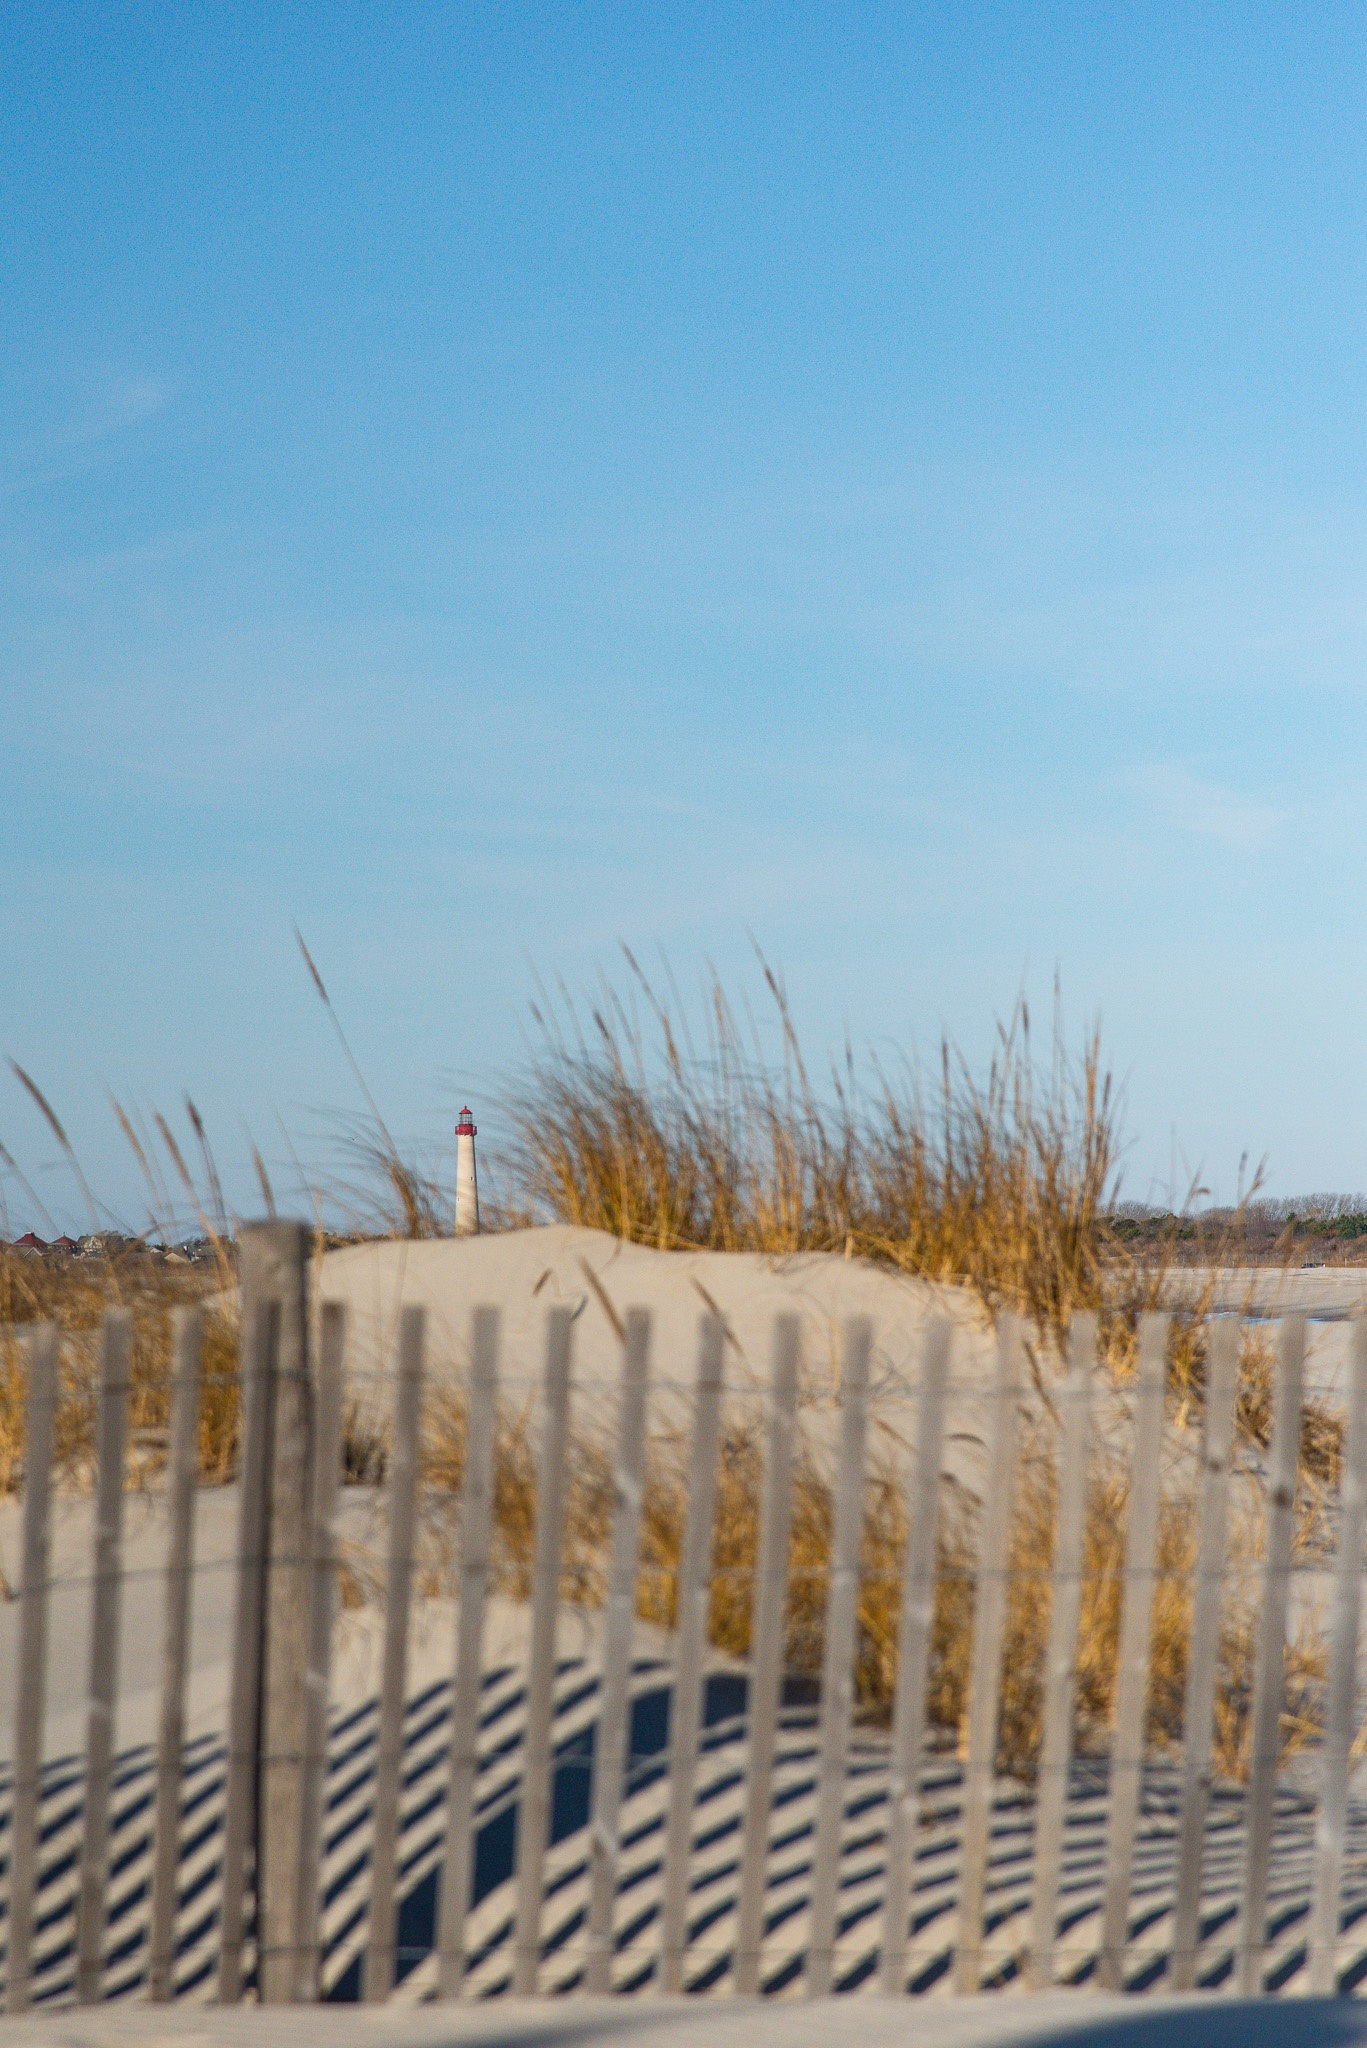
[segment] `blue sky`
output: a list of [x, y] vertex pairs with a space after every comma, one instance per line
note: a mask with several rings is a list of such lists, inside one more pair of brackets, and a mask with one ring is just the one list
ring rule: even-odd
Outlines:
[[[1164, 1194], [1173, 1157], [1227, 1198], [1247, 1150], [1280, 1192], [1365, 1186], [1367, 613], [1365, 21], [1346, 7], [47, 7], [6, 8], [0, 207], [1, 1044], [47, 1088], [103, 1197], [135, 1217], [141, 1194], [104, 1090], [173, 1110], [188, 1088], [208, 1117], [236, 1198], [248, 1202], [246, 1130], [288, 1182], [290, 1144], [311, 1167], [352, 1087], [292, 944], [299, 920], [394, 1128], [439, 1147], [463, 1095], [485, 1105], [508, 1078], [536, 973], [583, 990], [622, 939], [694, 984], [706, 961], [751, 982], [749, 933], [784, 970], [806, 1042], [933, 1048], [944, 1028], [977, 1060], [1022, 986], [1045, 1009], [1057, 969], [1074, 1034], [1096, 1015], [1128, 1097], [1128, 1194]], [[80, 1216], [34, 1108], [5, 1075], [0, 1137], [63, 1220]]]

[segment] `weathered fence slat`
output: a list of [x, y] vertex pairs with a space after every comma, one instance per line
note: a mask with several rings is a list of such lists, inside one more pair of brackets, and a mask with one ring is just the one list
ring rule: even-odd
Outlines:
[[979, 1990], [983, 1948], [983, 1914], [991, 1832], [996, 1749], [1008, 1583], [1012, 1505], [1023, 1339], [1019, 1316], [1004, 1313], [998, 1320], [998, 1362], [991, 1393], [992, 1409], [980, 1555], [975, 1585], [967, 1753], [963, 1774], [959, 1922], [955, 1972], [955, 1987], [961, 1994]]
[[883, 1992], [892, 1997], [904, 1992], [913, 1853], [920, 1809], [920, 1768], [925, 1726], [927, 1681], [934, 1606], [940, 1490], [940, 1468], [952, 1327], [947, 1318], [934, 1318], [927, 1326], [921, 1385], [921, 1409], [916, 1452], [908, 1473], [908, 1524], [899, 1625], [898, 1661], [889, 1774], [887, 1882], [882, 1938], [881, 1975]]
[[9, 1853], [9, 1910], [7, 1934], [6, 1994], [9, 2011], [26, 2010], [30, 1997], [38, 1863], [39, 1815], [45, 1699], [50, 1551], [50, 1491], [58, 1381], [57, 1331], [52, 1324], [35, 1325], [28, 1334], [28, 1397], [27, 1401], [13, 1801]]
[[1109, 1772], [1109, 1822], [1099, 1981], [1104, 1989], [1121, 1990], [1128, 1934], [1129, 1902], [1142, 1777], [1144, 1721], [1147, 1701], [1152, 1614], [1156, 1581], [1169, 1315], [1150, 1313], [1140, 1317], [1138, 1366], [1135, 1384], [1131, 1476], [1123, 1575], [1115, 1724]]
[[462, 1992], [465, 1969], [464, 1935], [472, 1877], [472, 1821], [478, 1761], [479, 1702], [493, 1516], [499, 1312], [491, 1306], [475, 1307], [472, 1319], [472, 1358], [460, 1520], [460, 1574], [446, 1837], [440, 1892], [438, 1976], [440, 1996], [454, 1999]]
[[868, 1318], [859, 1317], [845, 1323], [841, 1391], [841, 1438], [837, 1469], [835, 1511], [824, 1632], [816, 1822], [807, 1985], [809, 1996], [825, 1996], [831, 1991], [834, 1967], [839, 1869], [845, 1805], [847, 1755], [854, 1694], [854, 1662], [859, 1592], [869, 1368], [873, 1332]]
[[97, 1470], [87, 1713], [85, 1794], [77, 1906], [77, 1997], [80, 2004], [98, 2001], [102, 1986], [122, 1578], [123, 1501], [132, 1341], [131, 1318], [125, 1309], [105, 1313], [101, 1331], [101, 1377], [97, 1426]]
[[418, 1482], [419, 1441], [426, 1313], [421, 1306], [408, 1306], [400, 1314], [398, 1371], [388, 1489], [389, 1531], [385, 1602], [385, 1622], [372, 1815], [370, 1926], [362, 1994], [366, 2002], [383, 2002], [395, 1985], [396, 1911], [395, 1888], [400, 1817], [409, 1624]]
[[1077, 1645], [1081, 1605], [1090, 1428], [1090, 1401], [1097, 1356], [1097, 1319], [1094, 1314], [1075, 1314], [1069, 1333], [1069, 1371], [1059, 1396], [1063, 1414], [1057, 1478], [1057, 1525], [1052, 1571], [1052, 1600], [1046, 1657], [1042, 1739], [1036, 1810], [1034, 1891], [1030, 1978], [1035, 1989], [1052, 1983], [1065, 1826], [1071, 1764]]
[[1305, 1316], [1287, 1315], [1281, 1325], [1267, 1501], [1266, 1551], [1254, 1697], [1251, 1767], [1247, 1807], [1247, 1843], [1239, 1978], [1242, 1995], [1253, 1996], [1261, 1991], [1266, 1949], [1267, 1905], [1281, 1717], [1285, 1693], [1285, 1642], [1293, 1531], [1294, 1498], [1300, 1443]]
[[687, 1934], [687, 1905], [696, 1777], [703, 1707], [704, 1671], [714, 1534], [713, 1523], [726, 1329], [721, 1317], [707, 1313], [702, 1319], [684, 1547], [678, 1582], [676, 1660], [669, 1723], [670, 1798], [665, 1843], [659, 1989], [671, 1994], [682, 1990]]
[[773, 1778], [782, 1690], [792, 1508], [792, 1474], [800, 1351], [800, 1320], [794, 1315], [781, 1315], [775, 1318], [768, 1430], [752, 1610], [752, 1659], [747, 1701], [749, 1745], [734, 1984], [737, 1994], [752, 1995], [759, 1991]]
[[1197, 1559], [1184, 1722], [1182, 1793], [1177, 1884], [1169, 1978], [1172, 1988], [1186, 1991], [1194, 1986], [1200, 1938], [1200, 1900], [1205, 1830], [1212, 1771], [1213, 1726], [1225, 1560], [1229, 1483], [1240, 1337], [1237, 1317], [1217, 1318], [1210, 1326]]
[[646, 1401], [649, 1355], [650, 1315], [644, 1309], [629, 1309], [626, 1314], [614, 1488], [612, 1543], [604, 1624], [600, 1712], [594, 1758], [589, 1850], [590, 1888], [586, 1990], [603, 1994], [611, 1989], [612, 1940], [619, 1853], [619, 1816], [628, 1759], [630, 1728], [630, 1669], [644, 1477]]
[[299, 1220], [276, 1219], [244, 1225], [238, 1241], [243, 1299], [255, 1288], [279, 1304], [280, 1318], [275, 1370], [262, 1687], [257, 1906], [258, 1996], [263, 2003], [288, 2003], [294, 1996], [300, 1944], [297, 1915], [303, 1846], [303, 1786], [308, 1704], [307, 1680], [310, 1639], [312, 1519], [311, 1498], [315, 1452], [315, 1391], [310, 1364], [308, 1281], [311, 1230]]
[[[270, 1467], [275, 1368], [280, 1322], [279, 1303], [249, 1296], [244, 1289], [242, 1308], [243, 1346], [241, 1397], [244, 1410], [224, 1828], [219, 1985], [219, 2002], [236, 2004], [242, 1993], [249, 1854], [259, 1851], [256, 1835], [263, 1618], [269, 1533]], [[252, 1869], [252, 1890], [259, 1893], [259, 1870]]]
[[1356, 1728], [1355, 1685], [1363, 1568], [1364, 1511], [1367, 1506], [1367, 1317], [1358, 1317], [1352, 1327], [1348, 1426], [1344, 1461], [1330, 1637], [1330, 1665], [1325, 1704], [1324, 1757], [1315, 1831], [1313, 1890], [1308, 1937], [1310, 1992], [1321, 1996], [1335, 1990], [1349, 1767]]
[[167, 1479], [168, 1542], [161, 1669], [161, 1690], [153, 1831], [154, 1849], [147, 1995], [154, 2003], [169, 2000], [174, 1992], [186, 1682], [188, 1672], [204, 1316], [198, 1308], [177, 1308], [172, 1315], [173, 1367]]
[[301, 1793], [301, 1825], [293, 1996], [296, 2002], [311, 2002], [320, 1996], [320, 1884], [332, 1636], [336, 1600], [337, 1552], [334, 1525], [341, 1474], [346, 1314], [344, 1305], [331, 1301], [320, 1306], [315, 1457], [312, 1490], [311, 1576], [304, 1756]]
[[530, 1996], [537, 1990], [545, 1857], [549, 1839], [552, 1796], [552, 1728], [556, 1666], [556, 1630], [565, 1515], [565, 1476], [569, 1435], [572, 1311], [558, 1307], [549, 1311], [540, 1466], [538, 1474], [527, 1714], [524, 1741], [524, 1763], [517, 1829], [517, 1888], [514, 1935], [514, 1992]]

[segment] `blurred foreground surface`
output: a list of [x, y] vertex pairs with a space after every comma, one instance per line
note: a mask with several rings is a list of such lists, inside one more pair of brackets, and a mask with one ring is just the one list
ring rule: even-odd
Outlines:
[[1072, 2048], [1308, 2048], [1367, 2041], [1367, 2002], [1321, 1999], [1127, 1998], [1060, 1991], [1036, 1996], [990, 1995], [931, 2003], [922, 2000], [702, 2001], [695, 1999], [591, 1999], [520, 2001], [410, 2009], [313, 2007], [158, 2008], [129, 2004], [0, 2019], [0, 2048], [129, 2048], [144, 2041], [156, 2048], [416, 2048], [605, 2048], [830, 2048], [858, 2039], [861, 2048], [1009, 2048], [1009, 2044], [1072, 2044]]

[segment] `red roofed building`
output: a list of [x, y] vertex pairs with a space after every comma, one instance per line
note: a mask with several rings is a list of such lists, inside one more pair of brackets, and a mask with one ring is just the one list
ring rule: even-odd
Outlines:
[[35, 1235], [31, 1230], [15, 1242], [15, 1249], [29, 1251], [42, 1251], [46, 1249], [46, 1243]]

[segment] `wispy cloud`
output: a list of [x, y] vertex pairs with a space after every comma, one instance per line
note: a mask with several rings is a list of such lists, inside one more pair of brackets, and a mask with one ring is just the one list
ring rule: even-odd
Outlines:
[[128, 444], [126, 437], [167, 411], [178, 397], [178, 387], [168, 379], [137, 375], [105, 382], [67, 415], [65, 421], [25, 433], [7, 454], [5, 487], [8, 492], [69, 480], [119, 456]]
[[1131, 785], [1165, 823], [1180, 830], [1212, 838], [1234, 851], [1252, 851], [1286, 820], [1290, 813], [1237, 792], [1195, 772], [1186, 762], [1143, 764], [1130, 772]]
[[174, 385], [167, 379], [144, 376], [117, 380], [104, 389], [67, 428], [58, 434], [55, 445], [59, 448], [77, 448], [104, 441], [155, 416], [170, 405], [176, 394]]
[[164, 533], [137, 545], [109, 549], [97, 554], [55, 562], [42, 573], [46, 587], [70, 600], [85, 596], [101, 584], [113, 581], [135, 584], [144, 572], [168, 568], [191, 558], [231, 531], [227, 525]]

